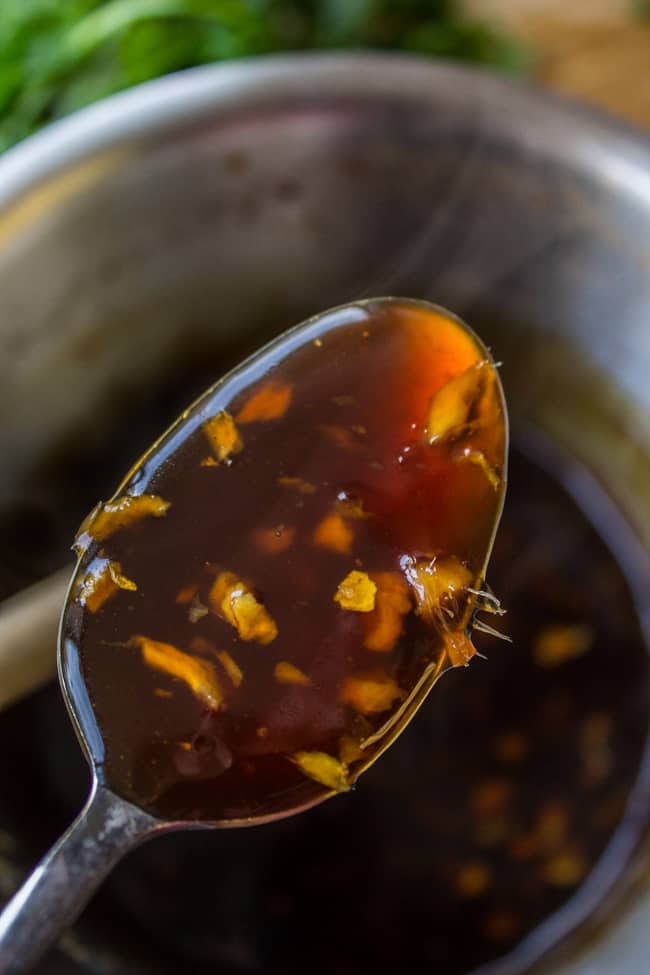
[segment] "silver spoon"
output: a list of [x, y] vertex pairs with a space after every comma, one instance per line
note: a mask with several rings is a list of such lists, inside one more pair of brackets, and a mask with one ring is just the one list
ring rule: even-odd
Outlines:
[[[78, 564], [65, 602], [59, 637], [59, 677], [66, 704], [93, 774], [90, 796], [81, 814], [35, 869], [0, 915], [0, 975], [27, 972], [79, 915], [93, 893], [120, 858], [143, 841], [171, 830], [253, 825], [294, 814], [349, 788], [402, 730], [447, 667], [465, 663], [474, 652], [468, 636], [476, 610], [499, 608], [481, 586], [504, 499], [508, 423], [501, 385], [489, 353], [468, 326], [435, 305], [403, 299], [373, 299], [326, 312], [281, 335], [203, 394], [137, 463], [108, 504], [96, 509], [81, 535]], [[334, 508], [307, 540], [298, 540], [281, 576], [306, 551], [341, 576], [341, 585], [323, 602], [324, 639], [354, 632], [356, 657], [373, 663], [372, 678], [344, 674], [312, 676], [284, 660], [276, 664], [272, 691], [296, 702], [316, 693], [343, 725], [336, 755], [314, 746], [314, 729], [297, 732], [281, 754], [262, 753], [258, 761], [278, 764], [285, 792], [261, 794], [246, 808], [231, 792], [238, 760], [236, 745], [225, 736], [207, 774], [196, 741], [231, 720], [251, 684], [229, 654], [221, 653], [231, 684], [206, 650], [190, 653], [143, 636], [116, 642], [122, 661], [144, 680], [152, 673], [170, 686], [160, 694], [181, 703], [203, 729], [193, 742], [173, 745], [191, 752], [190, 787], [201, 797], [214, 780], [215, 804], [183, 806], [176, 796], [175, 767], [152, 788], [138, 790], [110, 758], [110, 741], [120, 730], [106, 718], [116, 697], [104, 699], [92, 665], [103, 658], [73, 635], [125, 627], [139, 606], [134, 582], [116, 570], [115, 550], [143, 559], [154, 531], [174, 530], [175, 505], [143, 520], [134, 547], [122, 512], [137, 498], [151, 497], [151, 484], [165, 485], [164, 465], [187, 443], [213, 449], [193, 478], [209, 478], [216, 497], [227, 498], [232, 478], [243, 477], [243, 492], [252, 475], [243, 476], [247, 448], [262, 451], [277, 424], [290, 421], [297, 437], [303, 436], [317, 409], [351, 410], [355, 395], [330, 396], [349, 373], [360, 390], [370, 389], [395, 454], [394, 463], [378, 463], [371, 427], [320, 424], [333, 466], [341, 461], [357, 472], [368, 463], [368, 483], [376, 485], [377, 513], [344, 491], [332, 496]], [[477, 507], [463, 537], [472, 550], [471, 569], [448, 554], [423, 559], [403, 552], [394, 573], [371, 573], [352, 569], [352, 538], [368, 552], [383, 505], [393, 505], [386, 525], [409, 524], [404, 492], [426, 464], [411, 462], [414, 455], [432, 459], [432, 477], [458, 477], [476, 485]], [[257, 640], [261, 669], [283, 643], [271, 614], [233, 573], [223, 572], [211, 581], [210, 595], [191, 598], [190, 623], [230, 634], [241, 663]], [[328, 481], [319, 486], [285, 474], [282, 487], [296, 492], [293, 511], [304, 520], [331, 488]], [[404, 378], [401, 408], [413, 401], [412, 442], [405, 443], [384, 401]], [[290, 392], [323, 388], [323, 401], [295, 402], [283, 422]], [[234, 417], [235, 439], [215, 439], [215, 420]], [[258, 614], [251, 633], [242, 628], [240, 597]], [[377, 342], [392, 341], [391, 356], [377, 357]], [[393, 686], [398, 675], [401, 682], [395, 696], [376, 703]], [[414, 375], [399, 376], [400, 354]], [[275, 553], [273, 536], [254, 536]], [[384, 373], [368, 386], [367, 377], [380, 366]], [[408, 616], [412, 646], [401, 634]], [[429, 534], [448, 530], [433, 519]], [[327, 696], [334, 685], [340, 698], [330, 703]], [[377, 679], [377, 660], [386, 671]]]

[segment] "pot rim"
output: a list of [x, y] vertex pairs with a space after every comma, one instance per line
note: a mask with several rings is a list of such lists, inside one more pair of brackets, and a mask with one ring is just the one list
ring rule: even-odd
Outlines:
[[[433, 87], [436, 98], [453, 106], [481, 112], [508, 138], [546, 157], [586, 171], [608, 185], [611, 191], [637, 196], [645, 207], [650, 207], [650, 135], [605, 112], [534, 84], [478, 68], [418, 56], [390, 53], [356, 52], [271, 55], [187, 69], [140, 85], [100, 101], [46, 127], [0, 156], [0, 210], [11, 206], [29, 189], [93, 154], [201, 119], [213, 110], [263, 106], [286, 100], [359, 97], [391, 101], [405, 96], [413, 100], [430, 99]], [[301, 80], [297, 99], [295, 80]]]

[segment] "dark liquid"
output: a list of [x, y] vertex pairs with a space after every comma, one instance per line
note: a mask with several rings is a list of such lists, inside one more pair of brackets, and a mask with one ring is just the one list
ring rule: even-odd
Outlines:
[[[647, 650], [626, 577], [597, 531], [556, 479], [564, 476], [562, 457], [551, 456], [552, 477], [516, 450], [511, 460], [509, 494], [489, 573], [507, 605], [511, 645], [475, 636], [487, 658], [445, 676], [403, 736], [361, 780], [356, 791], [299, 817], [256, 830], [168, 838], [143, 849], [113, 879], [115, 894], [139, 917], [138, 936], [160, 945], [160, 965], [232, 972], [304, 974], [409, 972], [463, 975], [535, 937], [507, 973], [523, 970], [531, 958], [588, 913], [623, 869], [647, 815], [647, 795], [635, 812], [627, 805], [639, 775], [647, 736], [650, 698]], [[559, 624], [585, 624], [594, 631], [590, 650], [555, 667], [540, 667], [534, 650], [541, 631]], [[624, 543], [618, 520], [596, 523]], [[587, 882], [600, 857], [600, 879], [588, 894]], [[598, 495], [585, 496], [588, 507]]]
[[[463, 975], [520, 947], [522, 960], [506, 968], [507, 973], [523, 971], [531, 959], [590, 912], [624, 870], [649, 812], [648, 798], [637, 787], [648, 734], [650, 671], [638, 613], [649, 609], [647, 568], [635, 566], [618, 518], [600, 510], [601, 492], [588, 486], [576, 502], [562, 485], [582, 472], [556, 454], [541, 460], [526, 444], [511, 456], [508, 497], [490, 568], [490, 580], [510, 610], [506, 619], [513, 646], [476, 635], [476, 643], [488, 658], [446, 675], [402, 737], [360, 781], [357, 789], [304, 815], [256, 829], [169, 835], [134, 852], [118, 867], [85, 913], [78, 933], [92, 957], [88, 971], [119, 956], [115, 969], [152, 970], [161, 975], [227, 973], [358, 975], [389, 971]], [[75, 815], [85, 798], [86, 769], [67, 722], [57, 689], [53, 686], [0, 715], [5, 774], [0, 792], [0, 813], [6, 835], [30, 840], [21, 862], [25, 872]], [[539, 667], [533, 650], [537, 634], [549, 625], [570, 622], [592, 626], [595, 638], [590, 650], [554, 668]], [[551, 861], [569, 852], [575, 874], [558, 871]], [[630, 584], [645, 599], [634, 606]], [[50, 975], [55, 963], [49, 960], [38, 970]]]
[[[500, 508], [503, 473], [504, 434], [500, 393], [490, 367], [480, 372], [485, 354], [461, 326], [419, 307], [397, 305], [358, 307], [347, 320], [309, 334], [281, 363], [268, 354], [261, 371], [217, 390], [138, 469], [123, 491], [163, 498], [171, 507], [160, 517], [146, 517], [101, 539], [95, 520], [79, 574], [81, 584], [110, 560], [138, 590], [121, 589], [92, 611], [78, 592], [65, 617], [68, 659], [77, 653], [103, 741], [102, 775], [118, 793], [163, 816], [217, 820], [269, 815], [316, 801], [331, 792], [327, 780], [314, 780], [293, 760], [297, 754], [326, 755], [344, 763], [345, 786], [379, 753], [405, 719], [399, 709], [414, 701], [454, 659], [446, 635], [463, 638]], [[432, 396], [468, 369], [481, 388], [469, 391], [467, 415], [433, 445], [422, 438]], [[405, 559], [461, 575], [461, 584], [435, 602], [436, 620], [418, 611]], [[268, 614], [262, 634], [252, 639], [221, 610], [214, 586], [229, 577]], [[351, 571], [376, 584], [379, 601], [387, 584], [395, 636], [386, 641], [379, 604], [369, 612], [337, 603], [334, 598]], [[244, 446], [221, 458], [205, 423], [225, 410], [234, 418]], [[186, 659], [209, 669], [212, 698], [224, 692], [216, 707], [178, 669]], [[268, 391], [291, 399], [270, 418], [254, 412]], [[169, 671], [155, 661], [165, 652], [175, 664]], [[144, 641], [166, 644], [148, 658]]]

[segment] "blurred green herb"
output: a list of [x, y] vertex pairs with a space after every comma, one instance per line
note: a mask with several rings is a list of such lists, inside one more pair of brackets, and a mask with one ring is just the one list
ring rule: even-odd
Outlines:
[[394, 49], [465, 60], [515, 71], [527, 68], [527, 51], [489, 26], [467, 20], [457, 14], [453, 0], [0, 0], [0, 151], [47, 123], [99, 98], [172, 71], [221, 60], [280, 51], [352, 48]]

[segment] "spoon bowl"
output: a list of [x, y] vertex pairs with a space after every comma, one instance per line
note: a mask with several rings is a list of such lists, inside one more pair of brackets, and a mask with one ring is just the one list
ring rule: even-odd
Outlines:
[[469, 635], [477, 610], [501, 611], [483, 581], [503, 502], [506, 476], [507, 420], [500, 380], [488, 351], [465, 324], [437, 306], [405, 299], [374, 299], [327, 311], [282, 335], [206, 391], [138, 461], [109, 501], [95, 507], [80, 529], [75, 546], [79, 557], [61, 622], [59, 667], [66, 703], [93, 773], [92, 797], [79, 818], [27, 881], [0, 918], [0, 973], [25, 971], [75, 918], [103, 877], [128, 849], [163, 830], [252, 825], [295, 814], [349, 788], [398, 736], [445, 669], [466, 664], [475, 652]]

